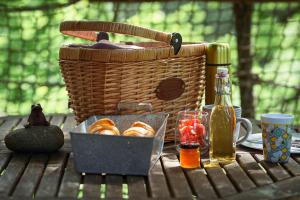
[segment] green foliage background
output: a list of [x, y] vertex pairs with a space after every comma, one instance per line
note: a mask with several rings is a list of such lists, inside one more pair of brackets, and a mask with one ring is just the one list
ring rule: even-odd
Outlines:
[[[60, 45], [77, 42], [88, 43], [79, 39], [63, 36], [59, 31], [59, 23], [65, 20], [96, 20], [124, 22], [169, 32], [180, 32], [184, 40], [196, 42], [203, 41], [213, 42], [218, 41], [230, 43], [232, 50], [232, 56], [234, 104], [240, 104], [239, 91], [237, 86], [239, 82], [235, 75], [237, 66], [236, 37], [234, 25], [234, 16], [232, 10], [233, 5], [229, 3], [190, 1], [155, 2], [133, 3], [91, 2], [85, 0], [68, 2], [67, 0], [37, 1], [23, 0], [9, 1], [0, 0], [0, 115], [29, 113], [31, 103], [38, 102], [44, 106], [46, 113], [64, 113], [69, 112], [67, 105], [68, 98], [64, 87], [64, 83], [60, 74], [58, 62], [58, 53]], [[255, 85], [254, 90], [257, 119], [262, 112], [281, 112], [292, 113], [297, 117], [296, 122], [300, 123], [300, 78], [300, 45], [299, 41], [300, 31], [300, 3], [255, 3], [252, 22], [252, 36], [253, 67], [252, 72], [257, 75], [262, 81]], [[121, 35], [112, 35], [112, 41], [128, 40], [133, 41], [141, 40], [140, 38], [128, 37]]]

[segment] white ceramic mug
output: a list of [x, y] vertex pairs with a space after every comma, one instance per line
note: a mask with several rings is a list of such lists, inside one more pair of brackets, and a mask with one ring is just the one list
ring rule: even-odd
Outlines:
[[[252, 124], [248, 119], [244, 118], [241, 117], [242, 112], [242, 108], [239, 106], [234, 106], [233, 105], [236, 116], [236, 127], [234, 133], [236, 141], [236, 144], [239, 144], [245, 141], [249, 135], [250, 134], [252, 133]], [[204, 121], [202, 121], [202, 124], [204, 124], [206, 129], [207, 134], [206, 135], [208, 141], [209, 139], [209, 122], [210, 116], [212, 109], [215, 106], [212, 104], [208, 105], [203, 106], [203, 112], [208, 120]], [[246, 129], [246, 133], [243, 137], [239, 137], [240, 131], [240, 124], [242, 123], [245, 125]]]

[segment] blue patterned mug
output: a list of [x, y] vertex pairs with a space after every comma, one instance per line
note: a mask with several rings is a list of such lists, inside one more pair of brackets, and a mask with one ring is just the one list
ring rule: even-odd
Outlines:
[[262, 136], [263, 144], [263, 151], [265, 160], [273, 163], [284, 163], [288, 162], [290, 155], [292, 136], [291, 131], [291, 125], [293, 121], [294, 117], [288, 114], [262, 114], [261, 117]]

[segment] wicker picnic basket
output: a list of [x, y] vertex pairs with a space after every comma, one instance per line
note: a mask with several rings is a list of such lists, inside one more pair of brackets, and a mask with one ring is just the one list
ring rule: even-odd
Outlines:
[[145, 42], [135, 43], [133, 44], [145, 48], [141, 49], [104, 49], [76, 48], [65, 45], [60, 48], [59, 59], [62, 74], [65, 82], [69, 97], [70, 106], [74, 111], [77, 123], [81, 122], [93, 115], [116, 114], [116, 107], [119, 102], [144, 102], [152, 104], [154, 113], [159, 112], [165, 112], [170, 114], [166, 134], [165, 141], [170, 141], [174, 140], [174, 130], [176, 123], [177, 112], [186, 109], [194, 109], [198, 108], [204, 93], [205, 81], [205, 61], [206, 43], [191, 43], [182, 45], [177, 55], [174, 54], [174, 50], [179, 47], [171, 46], [174, 34], [161, 32], [126, 24], [108, 22], [92, 21], [66, 21], [61, 23], [60, 27], [60, 31], [65, 34], [93, 41], [97, 40], [96, 32], [102, 31], [142, 37], [154, 40], [157, 42]]

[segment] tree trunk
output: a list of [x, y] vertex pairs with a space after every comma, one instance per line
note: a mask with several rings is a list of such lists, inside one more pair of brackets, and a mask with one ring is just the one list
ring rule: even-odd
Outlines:
[[242, 2], [240, 3], [234, 3], [235, 25], [237, 37], [238, 63], [237, 75], [239, 80], [239, 84], [241, 101], [241, 106], [243, 110], [243, 116], [251, 118], [254, 118], [255, 114], [254, 104], [253, 89], [254, 84], [251, 71], [252, 67], [251, 43], [251, 21], [253, 6], [253, 4], [249, 2]]

